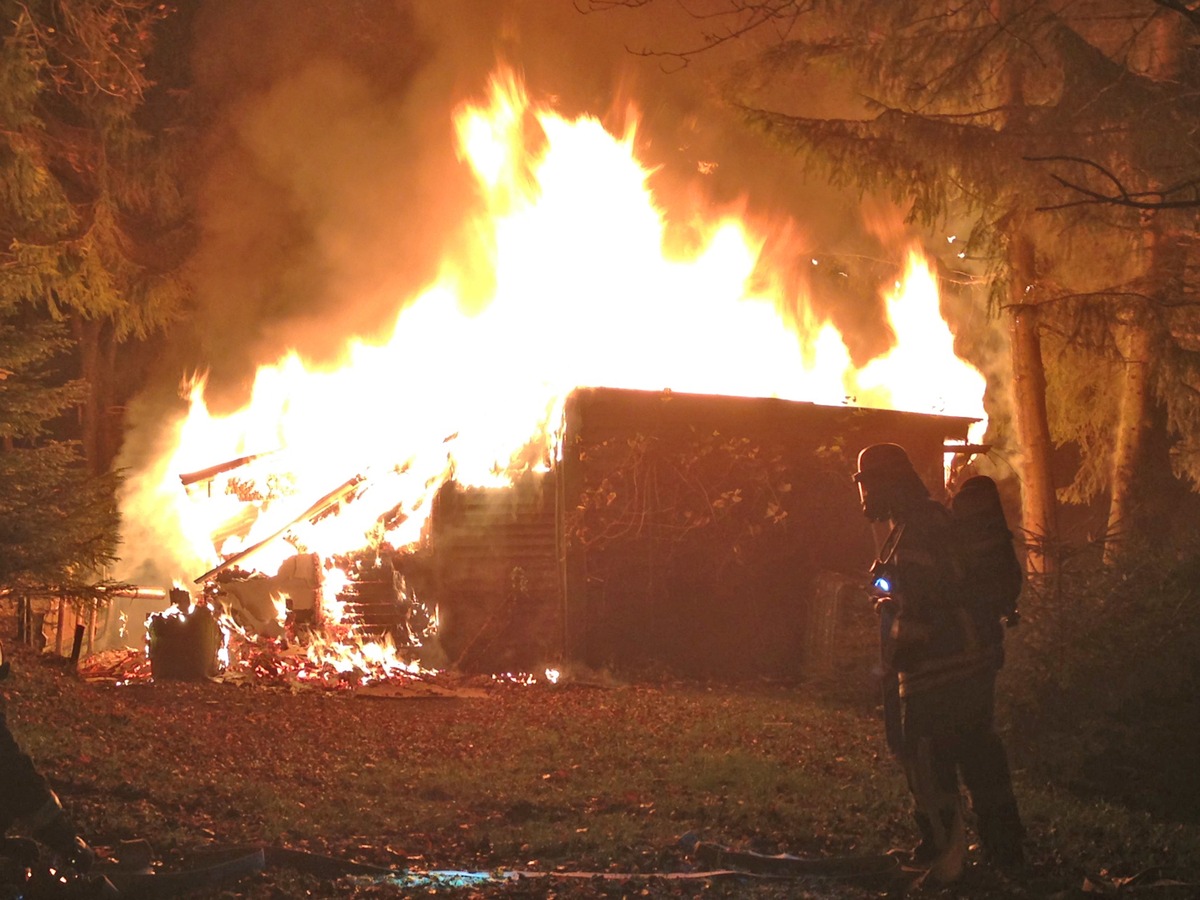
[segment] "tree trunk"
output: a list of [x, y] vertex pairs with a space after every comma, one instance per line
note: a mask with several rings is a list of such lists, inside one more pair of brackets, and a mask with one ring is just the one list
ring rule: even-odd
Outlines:
[[1021, 450], [1023, 484], [1022, 497], [1022, 529], [1026, 546], [1026, 570], [1032, 575], [1044, 575], [1054, 571], [1056, 559], [1054, 551], [1057, 544], [1056, 499], [1051, 467], [1051, 443], [1046, 404], [1046, 384], [1039, 329], [1039, 310], [1028, 290], [1034, 279], [1033, 247], [1027, 236], [1017, 231], [1010, 242], [1010, 284], [1011, 348], [1014, 382], [1013, 386], [1016, 428]]
[[[1147, 450], [1155, 420], [1152, 372], [1159, 351], [1159, 327], [1154, 306], [1168, 299], [1184, 259], [1168, 233], [1164, 214], [1150, 209], [1142, 217], [1145, 298], [1125, 305], [1115, 327], [1116, 343], [1122, 358], [1122, 371], [1119, 422], [1114, 451], [1104, 557], [1107, 564], [1117, 563], [1130, 547], [1130, 539], [1146, 536], [1153, 499], [1147, 496], [1152, 481], [1142, 476], [1147, 464]], [[1165, 11], [1156, 17], [1147, 33], [1150, 42], [1145, 65], [1147, 76], [1157, 81], [1174, 81], [1181, 75], [1184, 56], [1183, 17]]]
[[96, 476], [108, 472], [115, 457], [117, 447], [114, 432], [112, 392], [112, 377], [115, 360], [115, 347], [111, 325], [101, 321], [76, 317], [72, 322], [80, 353], [81, 375], [86, 387], [86, 396], [81, 412], [81, 442], [89, 476]]
[[1150, 430], [1153, 398], [1150, 385], [1150, 370], [1155, 341], [1147, 310], [1133, 306], [1127, 307], [1118, 326], [1117, 340], [1122, 356], [1122, 376], [1119, 419], [1114, 453], [1110, 502], [1105, 542], [1105, 562], [1110, 564], [1118, 561], [1129, 544], [1129, 539], [1143, 531], [1139, 515], [1141, 481], [1138, 474], [1142, 468]]
[[[1007, 306], [1011, 317], [1010, 350], [1012, 360], [1014, 413], [1017, 436], [1020, 444], [1022, 495], [1021, 529], [1025, 545], [1025, 570], [1031, 576], [1044, 576], [1056, 570], [1058, 544], [1056, 495], [1053, 481], [1051, 459], [1052, 449], [1046, 399], [1046, 376], [1040, 342], [1040, 313], [1035, 289], [1036, 273], [1034, 246], [1022, 218], [1028, 214], [1027, 199], [1016, 196], [1011, 198], [1014, 216], [1008, 231], [1008, 260], [1009, 278]], [[1003, 130], [1020, 132], [1025, 129], [1029, 116], [1023, 89], [1025, 72], [1015, 56], [1008, 60], [1003, 73], [1001, 101], [1005, 109]], [[1027, 15], [1024, 9], [1015, 10], [1012, 0], [991, 0], [991, 11], [997, 23], [1005, 24], [1015, 15]]]

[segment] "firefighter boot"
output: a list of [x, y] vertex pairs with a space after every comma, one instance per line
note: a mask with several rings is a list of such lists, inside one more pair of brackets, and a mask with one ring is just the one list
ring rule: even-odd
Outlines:
[[891, 851], [907, 868], [926, 870], [921, 880], [928, 880], [933, 883], [946, 884], [958, 880], [964, 869], [967, 843], [962, 807], [959, 803], [931, 813], [918, 810], [913, 814], [921, 837], [919, 843], [909, 852]]
[[958, 801], [952, 805], [939, 809], [930, 817], [936, 837], [935, 842], [936, 854], [928, 865], [927, 880], [935, 884], [949, 884], [958, 880], [964, 871], [967, 844], [962, 802]]
[[986, 860], [999, 869], [1019, 868], [1024, 862], [1023, 840], [1025, 833], [1015, 801], [1010, 800], [988, 810], [977, 810], [977, 826], [981, 846]]

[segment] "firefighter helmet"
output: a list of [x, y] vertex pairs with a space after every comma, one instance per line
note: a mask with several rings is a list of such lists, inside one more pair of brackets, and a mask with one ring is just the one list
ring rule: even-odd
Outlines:
[[877, 443], [864, 448], [858, 455], [858, 470], [854, 476], [854, 482], [861, 483], [864, 478], [870, 479], [875, 476], [894, 477], [916, 472], [906, 451], [900, 445], [893, 443]]
[[858, 455], [858, 470], [852, 478], [859, 488], [862, 512], [871, 521], [883, 521], [894, 518], [897, 511], [916, 500], [929, 496], [904, 447], [894, 443], [877, 443], [864, 448]]

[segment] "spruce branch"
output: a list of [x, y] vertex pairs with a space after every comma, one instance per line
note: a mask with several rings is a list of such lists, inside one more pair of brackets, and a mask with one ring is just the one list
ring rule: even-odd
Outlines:
[[[721, 23], [716, 29], [703, 31], [699, 44], [682, 50], [637, 49], [626, 46], [627, 52], [640, 57], [661, 59], [664, 71], [678, 71], [688, 66], [693, 58], [730, 42], [738, 40], [770, 23], [784, 23], [779, 38], [783, 38], [800, 15], [813, 11], [815, 7], [813, 0], [731, 0], [727, 8], [714, 11], [691, 10], [685, 2], [680, 3], [681, 8], [694, 20]], [[647, 6], [654, 0], [574, 0], [575, 9], [584, 14], [607, 11], [618, 8], [638, 9]]]

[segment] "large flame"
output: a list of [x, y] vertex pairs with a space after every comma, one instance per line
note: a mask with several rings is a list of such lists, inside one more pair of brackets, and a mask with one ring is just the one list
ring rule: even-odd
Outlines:
[[[592, 117], [567, 118], [532, 104], [511, 72], [495, 75], [487, 103], [466, 105], [455, 116], [462, 156], [477, 179], [482, 208], [463, 231], [475, 235], [470, 252], [449, 254], [437, 282], [401, 305], [390, 340], [376, 345], [350, 339], [337, 366], [316, 368], [294, 354], [259, 369], [248, 404], [229, 415], [213, 415], [206, 405], [203, 379], [190, 384], [187, 417], [176, 423], [172, 450], [135, 484], [124, 513], [164, 523], [163, 544], [176, 548], [175, 557], [212, 565], [255, 545], [253, 566], [267, 572], [298, 549], [331, 556], [384, 540], [399, 548], [418, 540], [431, 493], [449, 476], [470, 485], [497, 484], [524, 467], [547, 465], [564, 398], [578, 386], [620, 387], [845, 403], [983, 418], [984, 379], [953, 353], [952, 336], [940, 313], [936, 279], [919, 251], [910, 253], [905, 277], [885, 299], [896, 343], [892, 351], [857, 371], [839, 332], [773, 284], [759, 256], [765, 239], [733, 216], [676, 224], [673, 232], [648, 185], [651, 173], [636, 159], [633, 127], [616, 137]], [[231, 469], [180, 487], [180, 475], [256, 454]], [[336, 515], [312, 515], [314, 501], [328, 497], [343, 501]]]

